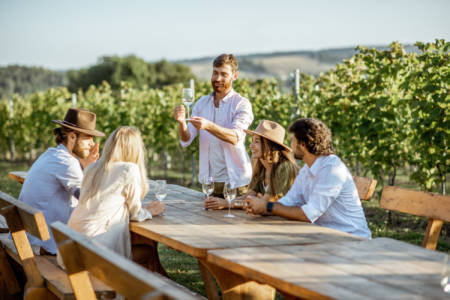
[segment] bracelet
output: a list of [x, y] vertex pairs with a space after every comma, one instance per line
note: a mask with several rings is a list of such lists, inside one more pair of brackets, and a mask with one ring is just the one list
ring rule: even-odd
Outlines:
[[273, 208], [274, 204], [274, 202], [267, 202], [266, 207], [267, 214], [268, 213], [272, 213]]

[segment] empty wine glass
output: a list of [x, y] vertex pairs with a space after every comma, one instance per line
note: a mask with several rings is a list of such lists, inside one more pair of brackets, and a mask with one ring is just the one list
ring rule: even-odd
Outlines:
[[[162, 202], [165, 198], [167, 195], [167, 185], [166, 180], [156, 180], [156, 182], [155, 195], [158, 201]], [[163, 213], [160, 215], [164, 215], [164, 213]]]
[[[202, 179], [202, 191], [206, 196], [205, 200], [207, 198], [213, 193], [214, 189], [214, 181], [213, 177], [209, 176], [204, 176]], [[204, 210], [205, 210], [204, 206], [203, 209]]]
[[182, 99], [183, 103], [187, 106], [188, 114], [187, 112], [188, 119], [190, 118], [189, 107], [193, 104], [194, 98], [193, 88], [183, 88], [182, 93]]
[[237, 193], [237, 189], [233, 187], [231, 183], [230, 182], [226, 182], [224, 186], [224, 188], [223, 193], [225, 198], [228, 202], [228, 214], [225, 215], [225, 217], [230, 218], [234, 218], [235, 216], [231, 214], [231, 204], [232, 202], [235, 198]]

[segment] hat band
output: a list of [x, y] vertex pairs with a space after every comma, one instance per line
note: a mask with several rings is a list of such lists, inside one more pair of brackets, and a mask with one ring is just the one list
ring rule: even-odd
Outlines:
[[65, 120], [63, 120], [63, 123], [67, 125], [75, 127], [80, 129], [87, 130], [95, 130], [90, 128], [85, 128], [81, 127], [78, 125], [72, 123]]

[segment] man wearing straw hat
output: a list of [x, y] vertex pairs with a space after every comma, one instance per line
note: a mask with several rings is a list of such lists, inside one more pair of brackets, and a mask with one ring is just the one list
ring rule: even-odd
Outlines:
[[[89, 111], [71, 107], [67, 112], [64, 120], [52, 120], [61, 126], [53, 130], [57, 147], [48, 148], [33, 164], [26, 177], [20, 194], [19, 199], [42, 212], [48, 225], [56, 221], [67, 223], [71, 213], [77, 204], [80, 193], [80, 188], [83, 177], [83, 169], [99, 158], [99, 145], [94, 143], [93, 136], [104, 137], [103, 133], [95, 130], [96, 122], [96, 115]], [[30, 243], [40, 246], [40, 254], [56, 254], [57, 247], [51, 232], [51, 239], [43, 242], [29, 235]]]
[[270, 202], [263, 198], [254, 196], [247, 196], [244, 205], [248, 213], [255, 214], [272, 214], [291, 219], [313, 223], [323, 226], [333, 228], [365, 238], [371, 238], [371, 233], [368, 227], [355, 184], [349, 171], [345, 165], [334, 153], [331, 136], [331, 132], [325, 124], [318, 120], [309, 118], [295, 121], [288, 130], [292, 135], [291, 147], [294, 153], [295, 158], [303, 160], [305, 164], [298, 174], [289, 192], [276, 203]]
[[199, 136], [200, 155], [199, 160], [199, 180], [201, 181], [212, 176], [215, 182], [213, 196], [222, 196], [224, 183], [229, 182], [238, 189], [238, 194], [246, 193], [246, 187], [250, 181], [252, 171], [250, 160], [245, 148], [245, 131], [253, 121], [253, 115], [251, 105], [249, 101], [233, 90], [232, 85], [238, 76], [238, 62], [232, 54], [222, 54], [214, 60], [211, 81], [213, 92], [209, 95], [203, 96], [195, 103], [189, 123], [186, 123], [184, 105], [177, 106], [174, 111], [174, 118], [179, 124], [179, 130], [180, 142], [183, 147], [189, 146], [198, 134]]

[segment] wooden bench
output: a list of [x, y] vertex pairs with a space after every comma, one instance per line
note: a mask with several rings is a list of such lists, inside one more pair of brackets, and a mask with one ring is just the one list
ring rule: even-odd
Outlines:
[[436, 194], [394, 187], [395, 186], [384, 186], [380, 202], [380, 207], [386, 209], [428, 218], [429, 219], [422, 246], [428, 249], [435, 250], [443, 223], [443, 221], [448, 222], [450, 221], [450, 196]]
[[[24, 299], [74, 299], [74, 295], [66, 272], [57, 265], [55, 256], [49, 255], [45, 255], [35, 256], [27, 237], [26, 232], [44, 241], [50, 239], [48, 228], [42, 212], [0, 191], [0, 212], [5, 217], [8, 226], [11, 232], [12, 240], [8, 238], [8, 234], [1, 234], [0, 239], [1, 246], [0, 253], [0, 271], [4, 282], [9, 294], [14, 295], [22, 292], [22, 287], [15, 276], [8, 258], [14, 260], [17, 264], [22, 266], [27, 281], [24, 288]], [[111, 298], [115, 297], [115, 292], [97, 280], [94, 285], [98, 296], [106, 298]]]
[[120, 255], [95, 242], [91, 239], [73, 230], [60, 222], [55, 222], [51, 226], [54, 235], [57, 242], [59, 251], [69, 274], [69, 278], [76, 297], [76, 299], [96, 299], [90, 280], [88, 276], [88, 272], [109, 286], [113, 287], [119, 294], [129, 299], [200, 299], [195, 294], [178, 285], [169, 279], [159, 274], [150, 272], [140, 266]]
[[376, 180], [369, 178], [356, 176], [352, 176], [355, 183], [360, 199], [363, 200], [369, 201], [374, 193], [377, 182]]

